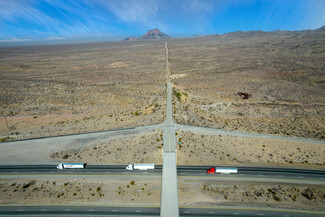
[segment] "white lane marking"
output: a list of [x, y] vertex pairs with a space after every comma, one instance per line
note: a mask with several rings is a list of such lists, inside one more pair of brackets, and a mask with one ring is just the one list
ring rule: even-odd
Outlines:
[[24, 209], [17, 209], [17, 211], [24, 211]]
[[88, 209], [89, 212], [94, 212], [96, 210], [92, 209]]
[[184, 211], [184, 213], [192, 213], [189, 211]]
[[215, 212], [208, 212], [208, 214], [215, 214]]
[[14, 173], [18, 173], [16, 172], [11, 172]]
[[63, 209], [66, 211], [71, 211], [71, 209]]
[[143, 174], [148, 174], [148, 172], [143, 172]]
[[202, 175], [207, 173], [200, 173]]
[[41, 211], [47, 211], [47, 209], [41, 209]]
[[142, 210], [136, 210], [136, 212], [142, 212]]
[[128, 174], [128, 172], [123, 172], [124, 174]]
[[240, 213], [233, 213], [234, 215], [238, 215]]
[[183, 172], [184, 173], [179, 173], [182, 174], [187, 174]]
[[114, 212], [118, 212], [120, 210], [111, 210]]
[[112, 173], [110, 172], [104, 172], [108, 174], [108, 173]]

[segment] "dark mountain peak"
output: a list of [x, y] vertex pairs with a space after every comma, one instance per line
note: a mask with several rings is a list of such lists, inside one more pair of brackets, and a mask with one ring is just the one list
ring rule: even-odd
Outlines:
[[140, 37], [129, 37], [123, 40], [129, 41], [136, 40], [164, 40], [173, 38], [165, 34], [158, 29], [157, 28], [148, 31], [143, 35]]

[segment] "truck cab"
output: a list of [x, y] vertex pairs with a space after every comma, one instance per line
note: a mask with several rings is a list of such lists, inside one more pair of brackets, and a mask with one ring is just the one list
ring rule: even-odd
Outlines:
[[215, 168], [213, 167], [207, 170], [207, 174], [214, 174], [215, 172]]
[[126, 168], [126, 170], [133, 170], [133, 164], [129, 164]]
[[57, 169], [65, 169], [63, 167], [63, 163], [62, 163], [58, 165], [57, 164]]

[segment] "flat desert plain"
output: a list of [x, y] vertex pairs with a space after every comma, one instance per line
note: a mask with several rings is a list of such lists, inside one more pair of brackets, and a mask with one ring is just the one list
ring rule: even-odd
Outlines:
[[29, 138], [78, 133], [155, 124], [163, 122], [165, 107], [165, 54], [164, 41], [157, 42], [121, 42], [80, 44], [48, 46], [34, 46], [11, 48], [0, 48], [0, 137], [2, 141]]
[[325, 141], [325, 27], [316, 30], [293, 32], [284, 31], [264, 32], [260, 31], [252, 32], [238, 32], [221, 35], [202, 36], [194, 39], [174, 40], [169, 43], [170, 68], [173, 80], [174, 104], [174, 119], [181, 124], [202, 126], [250, 132], [308, 138]]

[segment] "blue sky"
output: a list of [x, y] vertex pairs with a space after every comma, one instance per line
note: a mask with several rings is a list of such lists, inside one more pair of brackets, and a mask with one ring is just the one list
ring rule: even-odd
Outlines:
[[0, 41], [18, 41], [38, 39], [56, 39], [88, 36], [118, 39], [133, 35], [138, 36], [143, 34], [150, 29], [158, 28], [165, 33], [175, 37], [184, 37], [203, 34], [222, 33], [237, 31], [258, 30], [270, 31], [279, 29], [284, 30], [292, 30], [315, 29], [325, 25], [325, 0], [0, 0]]

